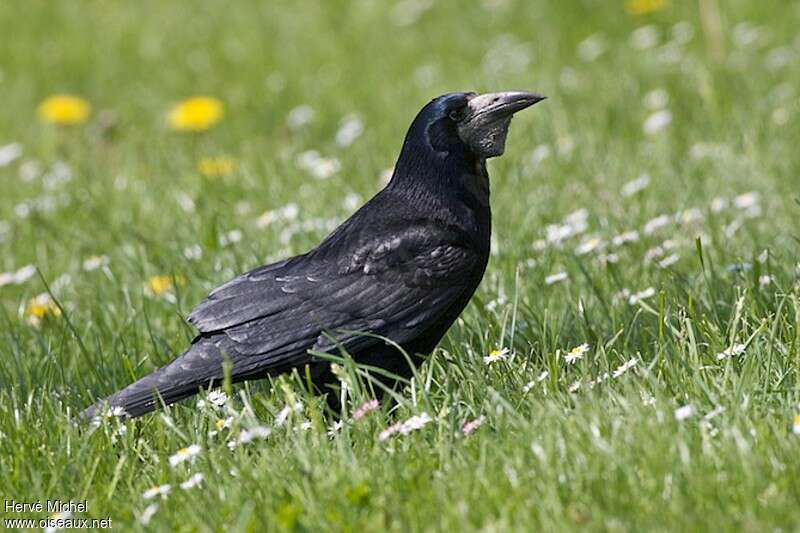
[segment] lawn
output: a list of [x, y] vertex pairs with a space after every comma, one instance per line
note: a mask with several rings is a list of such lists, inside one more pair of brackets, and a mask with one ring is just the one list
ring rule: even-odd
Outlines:
[[[0, 192], [0, 491], [8, 502], [87, 501], [72, 518], [110, 518], [116, 529], [361, 531], [796, 530], [800, 527], [800, 346], [800, 201], [800, 2], [699, 0], [434, 2], [430, 0], [326, 2], [96, 2], [12, 0], [0, 8]], [[432, 97], [453, 90], [535, 89], [550, 98], [514, 119], [505, 156], [492, 161], [493, 256], [476, 296], [437, 350], [395, 402], [374, 406], [361, 371], [344, 357], [337, 372], [350, 391], [341, 425], [325, 413], [323, 401], [306, 393], [299, 376], [232, 387], [129, 422], [109, 417], [96, 427], [72, 423], [79, 410], [172, 359], [195, 335], [185, 316], [209, 291], [242, 271], [307, 250], [382, 186], [414, 114]], [[220, 119], [191, 131], [176, 130], [175, 106], [196, 95], [222, 104]], [[80, 97], [71, 108], [41, 106], [58, 93]], [[4, 503], [3, 518], [48, 518], [50, 512], [16, 512]]]

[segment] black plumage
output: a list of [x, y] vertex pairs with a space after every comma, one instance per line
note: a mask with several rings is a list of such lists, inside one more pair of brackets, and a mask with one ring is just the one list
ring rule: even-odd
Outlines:
[[313, 357], [308, 350], [335, 353], [344, 348], [358, 362], [380, 367], [400, 376], [412, 375], [406, 357], [379, 338], [390, 338], [418, 361], [431, 352], [469, 301], [482, 278], [490, 253], [491, 216], [486, 158], [502, 154], [511, 114], [544, 98], [531, 93], [509, 92], [488, 94], [452, 93], [436, 98], [422, 109], [409, 128], [390, 183], [312, 250], [304, 254], [247, 272], [216, 289], [192, 311], [188, 319], [200, 332], [186, 352], [168, 364], [86, 410], [83, 416], [92, 417], [100, 406], [121, 407], [127, 416], [138, 416], [157, 408], [162, 398], [166, 405], [195, 394], [201, 389], [222, 383], [224, 361], [229, 360], [233, 382], [272, 376], [308, 365], [311, 376], [321, 388], [331, 377], [328, 361]]

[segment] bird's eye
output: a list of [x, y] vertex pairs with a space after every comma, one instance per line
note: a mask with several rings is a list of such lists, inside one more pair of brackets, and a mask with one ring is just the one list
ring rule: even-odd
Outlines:
[[457, 122], [463, 119], [464, 117], [464, 108], [460, 108], [458, 109], [453, 109], [448, 112], [448, 116], [452, 121]]

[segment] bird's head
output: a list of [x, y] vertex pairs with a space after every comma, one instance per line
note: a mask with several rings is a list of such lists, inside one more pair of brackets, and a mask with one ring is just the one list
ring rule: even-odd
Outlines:
[[424, 143], [437, 152], [444, 153], [467, 150], [482, 160], [503, 154], [509, 126], [513, 115], [517, 112], [533, 105], [546, 98], [540, 94], [518, 91], [509, 91], [481, 94], [468, 92], [445, 94], [434, 99], [420, 111], [409, 131], [409, 135]]

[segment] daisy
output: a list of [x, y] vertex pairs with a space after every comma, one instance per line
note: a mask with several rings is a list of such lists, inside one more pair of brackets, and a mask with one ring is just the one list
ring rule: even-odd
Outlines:
[[795, 435], [800, 435], [800, 415], [796, 415], [793, 420], [792, 430]]
[[340, 125], [335, 137], [336, 143], [340, 146], [345, 147], [349, 146], [359, 137], [360, 137], [364, 130], [363, 122], [358, 115], [352, 114], [345, 117], [340, 124]]
[[25, 311], [25, 315], [29, 324], [35, 327], [39, 327], [43, 320], [51, 317], [56, 318], [61, 316], [61, 310], [52, 298], [48, 293], [42, 293], [28, 301]]
[[225, 405], [228, 401], [228, 395], [223, 391], [214, 390], [208, 393], [207, 400], [213, 405], [217, 407], [221, 407]]
[[507, 359], [509, 352], [509, 348], [504, 348], [502, 349], [495, 349], [491, 351], [487, 356], [484, 356], [483, 360], [486, 365], [488, 365]]
[[183, 490], [187, 490], [192, 488], [200, 484], [204, 479], [204, 475], [201, 473], [196, 473], [188, 479], [180, 484], [180, 488]]
[[23, 283], [28, 280], [36, 274], [36, 267], [33, 265], [27, 265], [12, 272], [6, 272], [0, 273], [0, 287], [10, 284], [18, 285]]
[[0, 167], [7, 166], [22, 155], [23, 151], [22, 145], [19, 143], [12, 143], [0, 147]]
[[200, 454], [201, 448], [196, 443], [177, 451], [176, 453], [169, 457], [169, 462], [171, 467], [174, 467], [181, 463], [188, 461], [193, 462], [196, 457]]
[[657, 263], [658, 267], [663, 269], [673, 265], [677, 262], [680, 258], [679, 254], [672, 254], [662, 259]]
[[674, 417], [679, 422], [691, 417], [695, 414], [695, 409], [692, 404], [688, 404], [683, 406], [676, 409], [674, 413]]
[[753, 207], [759, 203], [759, 194], [756, 192], [747, 192], [735, 197], [733, 200], [733, 203], [736, 208], [743, 209], [747, 209]]
[[612, 374], [614, 378], [617, 378], [638, 364], [638, 358], [632, 358], [615, 369]]
[[150, 504], [139, 514], [137, 519], [140, 524], [145, 526], [149, 524], [152, 518], [158, 510], [158, 504]]
[[649, 185], [651, 180], [650, 176], [646, 174], [639, 175], [639, 177], [624, 184], [621, 190], [622, 197], [628, 197], [632, 196], [638, 192], [643, 190]]
[[571, 364], [580, 359], [589, 351], [590, 347], [586, 342], [580, 345], [571, 349], [564, 357], [565, 363]]
[[305, 170], [318, 179], [323, 180], [329, 178], [341, 169], [341, 164], [338, 159], [322, 157], [318, 151], [314, 150], [309, 150], [299, 154], [296, 159], [297, 166]]
[[286, 405], [278, 414], [275, 419], [275, 427], [279, 427], [283, 426], [291, 413], [292, 412], [301, 412], [303, 407], [301, 402], [297, 402], [292, 406]]
[[215, 423], [216, 430], [219, 431], [230, 428], [233, 421], [233, 417], [228, 417], [224, 419], [218, 419]]
[[64, 525], [66, 521], [72, 518], [73, 514], [71, 511], [65, 511], [61, 512], [57, 512], [52, 514], [48, 520], [44, 521], [53, 525], [48, 525], [43, 529], [47, 533], [53, 533], [61, 529], [60, 525]]
[[403, 423], [400, 429], [400, 433], [404, 435], [420, 429], [433, 420], [426, 412], [421, 413], [423, 414], [413, 416], [407, 420]]
[[413, 416], [403, 422], [396, 423], [383, 430], [378, 437], [378, 441], [385, 441], [393, 435], [397, 433], [404, 435], [406, 435], [423, 427], [433, 420], [425, 411], [422, 414]]
[[546, 276], [545, 281], [545, 285], [551, 285], [568, 279], [568, 274], [563, 271]]
[[152, 499], [157, 496], [161, 496], [164, 500], [171, 490], [171, 485], [167, 484], [155, 486], [145, 491], [142, 495], [144, 499]]
[[328, 437], [332, 439], [340, 432], [343, 427], [343, 421], [339, 420], [335, 422], [328, 428], [327, 433]]
[[245, 430], [241, 432], [238, 438], [238, 443], [242, 444], [251, 442], [256, 439], [264, 440], [270, 436], [272, 430], [270, 428], [263, 426], [255, 426], [255, 427]]
[[634, 305], [645, 299], [649, 298], [655, 295], [656, 292], [654, 288], [648, 286], [648, 288], [636, 293], [629, 295], [628, 301], [630, 305]]
[[116, 418], [123, 417], [127, 415], [127, 413], [123, 407], [119, 406], [113, 406], [115, 407], [110, 407], [105, 411], [104, 416], [107, 418]]
[[99, 268], [107, 266], [109, 263], [109, 258], [103, 254], [99, 256], [95, 255], [89, 257], [84, 260], [82, 266], [84, 271], [93, 271]]
[[617, 235], [612, 238], [612, 244], [615, 246], [620, 246], [626, 243], [638, 241], [639, 239], [639, 235], [638, 231], [634, 230], [630, 230], [624, 232]]
[[301, 105], [294, 108], [288, 113], [286, 120], [287, 126], [292, 130], [297, 130], [311, 123], [314, 117], [314, 110], [308, 105]]
[[720, 352], [716, 356], [717, 360], [723, 360], [727, 358], [734, 357], [741, 355], [746, 350], [746, 344], [737, 343], [732, 346]]
[[649, 235], [667, 225], [672, 221], [669, 215], [664, 214], [656, 217], [648, 221], [644, 226], [643, 230], [646, 235]]

